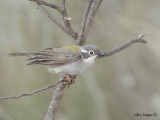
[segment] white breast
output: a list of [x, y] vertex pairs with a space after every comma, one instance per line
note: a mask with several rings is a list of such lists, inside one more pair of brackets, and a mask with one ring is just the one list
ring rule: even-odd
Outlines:
[[49, 67], [48, 70], [49, 72], [58, 74], [63, 75], [67, 74], [72, 75], [77, 74], [84, 71], [86, 69], [92, 65], [94, 64], [92, 63], [94, 63], [97, 56], [93, 56], [87, 59], [82, 59], [73, 63], [64, 65], [63, 66], [53, 67]]

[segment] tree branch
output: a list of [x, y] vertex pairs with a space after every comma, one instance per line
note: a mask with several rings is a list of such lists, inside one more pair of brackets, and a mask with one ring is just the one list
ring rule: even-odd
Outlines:
[[45, 16], [46, 14], [48, 18], [60, 28], [60, 29], [66, 33], [68, 33], [68, 30], [62, 25], [49, 13], [42, 5], [38, 4], [39, 5], [39, 9], [44, 13], [45, 13]]
[[[44, 120], [54, 120], [57, 112], [58, 111], [58, 107], [60, 103], [60, 102], [62, 99], [64, 92], [65, 84], [64, 83], [60, 83], [60, 85], [59, 83], [56, 89], [53, 94], [52, 99], [50, 103], [49, 107]], [[60, 81], [63, 81], [64, 78], [62, 77], [61, 76]]]
[[30, 96], [36, 93], [49, 89], [56, 86], [60, 83], [65, 82], [62, 80], [60, 81], [59, 81], [52, 85], [46, 86], [46, 87], [35, 90], [29, 93], [26, 93], [15, 96], [8, 96], [0, 97], [0, 100], [13, 99], [18, 99], [25, 96]]
[[62, 0], [62, 5], [61, 5], [62, 7], [62, 11], [61, 15], [62, 13], [62, 18], [65, 26], [67, 29], [69, 33], [70, 34], [71, 34], [74, 39], [77, 40], [78, 34], [79, 33], [75, 32], [71, 26], [70, 22], [71, 18], [70, 17], [69, 18], [66, 10], [65, 1], [66, 0]]
[[[42, 0], [29, 0], [37, 3], [41, 11], [47, 15], [51, 21], [57, 25], [61, 30], [70, 35], [76, 40], [76, 44], [80, 46], [84, 45], [85, 42], [89, 31], [93, 23], [94, 18], [100, 5], [102, 1], [103, 0], [88, 0], [84, 13], [82, 23], [82, 28], [79, 34], [72, 29], [70, 22], [71, 18], [69, 17], [68, 17], [65, 4], [65, 0], [62, 0], [62, 3], [60, 7], [54, 4], [48, 3]], [[57, 86], [53, 94], [52, 99], [49, 106], [48, 110], [45, 117], [45, 120], [54, 120], [58, 109], [59, 104], [62, 99], [64, 92], [64, 91], [66, 84], [64, 84], [64, 75], [63, 77], [61, 76], [60, 80], [56, 84], [43, 88], [36, 90], [30, 93], [27, 93], [16, 96], [8, 96], [0, 98], [0, 100], [7, 99], [15, 99], [19, 98], [23, 96], [28, 96], [44, 90], [48, 89], [57, 85]], [[137, 42], [144, 43], [146, 43], [146, 41], [141, 38], [145, 35], [144, 34], [140, 34], [140, 35], [115, 49], [112, 50], [108, 52], [105, 52], [105, 56], [109, 56], [114, 54], [128, 47]], [[52, 8], [60, 12], [61, 13], [64, 24], [64, 26], [57, 21], [42, 5], [44, 5]]]
[[[71, 18], [67, 16], [67, 14], [65, 6], [65, 0], [63, 0], [62, 5], [62, 7], [57, 6], [57, 5], [42, 1], [43, 0], [28, 0], [31, 1], [36, 2], [38, 5], [40, 10], [47, 15], [48, 18], [50, 18], [50, 20], [58, 26], [61, 30], [70, 35], [76, 40], [77, 40], [78, 34], [79, 33], [75, 32], [71, 26], [70, 22]], [[44, 5], [52, 8], [58, 11], [62, 14], [62, 16], [64, 23], [65, 26], [64, 26], [57, 21], [42, 5]]]
[[82, 27], [81, 31], [78, 36], [77, 42], [77, 46], [78, 45], [84, 44], [82, 43], [86, 41], [84, 41], [84, 36], [85, 32], [86, 24], [89, 12], [91, 4], [92, 4], [93, 0], [88, 0], [84, 13], [82, 23]]
[[147, 41], [142, 39], [142, 37], [146, 34], [142, 33], [140, 34], [136, 37], [124, 44], [108, 52], [105, 52], [105, 56], [103, 57], [108, 56], [110, 56], [128, 47], [134, 44], [135, 43], [139, 43], [137, 42], [142, 43], [147, 43]]
[[47, 6], [52, 8], [55, 9], [61, 13], [62, 13], [62, 9], [58, 6], [54, 4], [46, 2], [42, 0], [28, 0], [31, 1], [36, 2], [38, 4]]
[[88, 0], [88, 2], [86, 6], [86, 9], [85, 10], [83, 19], [82, 24], [82, 29], [80, 33], [76, 42], [76, 44], [81, 46], [82, 45], [85, 43], [88, 33], [93, 23], [94, 18], [99, 7], [102, 1], [103, 0]]

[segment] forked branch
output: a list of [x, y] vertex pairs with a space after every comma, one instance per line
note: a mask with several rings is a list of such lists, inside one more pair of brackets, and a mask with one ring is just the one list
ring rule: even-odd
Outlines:
[[[70, 23], [71, 18], [70, 17], [69, 18], [66, 10], [65, 1], [66, 0], [62, 0], [62, 2], [61, 6], [58, 6], [52, 3], [49, 3], [42, 0], [29, 0], [35, 2], [38, 4], [38, 5], [41, 11], [45, 13], [51, 20], [53, 22], [62, 30], [66, 33], [70, 35], [76, 40], [76, 44], [80, 46], [84, 45], [85, 42], [89, 31], [93, 23], [94, 18], [99, 7], [102, 1], [103, 0], [88, 0], [87, 3], [84, 13], [82, 22], [82, 26], [81, 30], [79, 34], [73, 30], [73, 29]], [[57, 21], [42, 5], [44, 5], [52, 8], [56, 10], [61, 13], [64, 24], [64, 26]]]
[[[67, 16], [67, 14], [65, 4], [65, 0], [62, 1], [62, 3], [61, 7], [54, 4], [49, 3], [42, 0], [28, 0], [31, 1], [36, 2], [39, 7], [40, 10], [46, 15], [47, 15], [48, 18], [50, 18], [50, 20], [54, 23], [63, 31], [71, 36], [76, 40], [77, 40], [78, 34], [79, 33], [75, 32], [71, 26], [70, 22], [71, 18]], [[64, 26], [57, 21], [54, 16], [50, 14], [48, 10], [44, 7], [41, 5], [44, 5], [52, 8], [56, 10], [61, 13], [64, 23], [65, 26]]]
[[[70, 22], [71, 18], [70, 17], [69, 18], [66, 10], [65, 1], [66, 0], [62, 0], [62, 2], [61, 6], [60, 6], [46, 2], [42, 0], [29, 0], [38, 4], [40, 10], [47, 15], [53, 23], [54, 23], [63, 31], [71, 36], [72, 36], [72, 38], [76, 40], [76, 44], [80, 46], [82, 46], [85, 42], [89, 31], [93, 23], [94, 18], [100, 5], [102, 1], [103, 0], [87, 0], [87, 4], [84, 13], [82, 23], [82, 28], [79, 34], [72, 29]], [[1, 97], [0, 100], [9, 99], [16, 99], [21, 97], [26, 96], [32, 95], [38, 92], [48, 89], [52, 87], [57, 86], [56, 90], [54, 91], [52, 99], [49, 106], [48, 111], [46, 114], [45, 120], [54, 120], [58, 109], [58, 107], [63, 96], [65, 86], [63, 82], [63, 77], [61, 77], [60, 81], [53, 85], [42, 88], [34, 91], [30, 93], [27, 93], [16, 96], [9, 96]], [[142, 43], [146, 43], [146, 41], [141, 38], [145, 35], [144, 34], [140, 34], [140, 35], [124, 44], [115, 49], [112, 50], [108, 52], [105, 52], [105, 56], [110, 56], [138, 42]], [[44, 6], [46, 6], [52, 8], [56, 10], [62, 15], [62, 20], [63, 18], [64, 25], [63, 25], [55, 19], [53, 15], [52, 16]]]
[[79, 32], [78, 38], [76, 42], [76, 44], [82, 46], [80, 45], [84, 45], [85, 42], [89, 31], [93, 23], [94, 18], [100, 5], [102, 1], [103, 0], [88, 0], [85, 10], [82, 23], [82, 28], [80, 34]]

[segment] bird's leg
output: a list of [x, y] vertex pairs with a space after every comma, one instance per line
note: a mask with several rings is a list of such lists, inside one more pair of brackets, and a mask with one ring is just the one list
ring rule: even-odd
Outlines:
[[76, 76], [78, 75], [74, 74], [76, 75], [71, 76], [73, 75], [65, 75], [64, 78], [64, 85], [68, 85], [68, 89], [70, 86], [71, 85], [75, 83]]
[[75, 80], [77, 76], [77, 74], [74, 74], [73, 77]]

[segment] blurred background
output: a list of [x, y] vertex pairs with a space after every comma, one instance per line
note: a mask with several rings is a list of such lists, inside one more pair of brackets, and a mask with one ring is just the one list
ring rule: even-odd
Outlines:
[[[148, 44], [136, 44], [114, 55], [97, 61], [95, 65], [88, 69], [77, 77], [76, 83], [69, 88], [66, 88], [63, 99], [61, 102], [57, 116], [56, 115], [57, 120], [144, 120], [148, 119], [153, 120], [160, 120], [160, 46], [160, 0], [103, 0], [103, 1], [95, 18], [94, 23], [88, 35], [86, 44], [93, 44], [99, 47], [104, 51], [108, 51], [126, 42], [141, 33], [146, 33], [144, 39], [148, 41]], [[0, 96], [16, 95], [32, 91], [39, 88], [55, 83], [59, 78], [58, 76], [50, 74], [43, 66], [26, 66], [27, 62], [26, 58], [20, 57], [9, 57], [5, 54], [18, 51], [37, 51], [49, 47], [54, 47], [74, 44], [74, 40], [68, 35], [63, 32], [55, 25], [38, 9], [36, 4], [27, 0], [1, 0], [0, 7]], [[32, 96], [14, 100], [8, 100], [0, 101], [0, 120], [43, 120], [49, 105], [53, 93], [53, 89], [49, 89], [49, 90], [38, 93]], [[80, 31], [83, 12], [86, 4], [86, 0], [66, 0], [68, 15], [72, 18], [71, 22], [74, 29], [78, 32]], [[59, 13], [49, 8], [48, 10], [61, 22], [61, 17]], [[158, 116], [144, 117], [135, 116], [136, 113], [143, 114], [143, 113], [150, 114], [154, 113]], [[48, 1], [59, 5], [61, 0], [52, 0]]]

